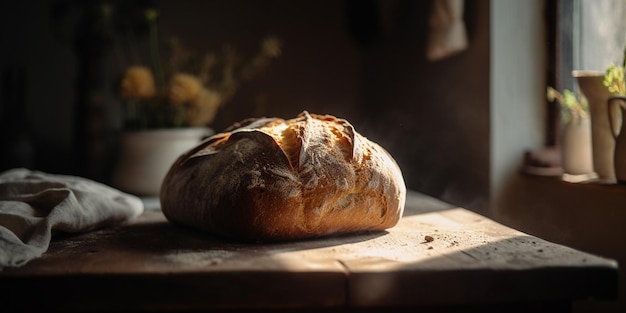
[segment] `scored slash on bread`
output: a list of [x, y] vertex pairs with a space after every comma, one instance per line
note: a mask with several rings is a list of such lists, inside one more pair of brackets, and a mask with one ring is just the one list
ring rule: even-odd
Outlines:
[[163, 212], [171, 222], [194, 227], [217, 235], [251, 241], [291, 240], [370, 230], [382, 230], [395, 226], [401, 217], [406, 197], [406, 189], [400, 168], [386, 150], [356, 132], [348, 121], [328, 115], [309, 114], [305, 111], [293, 119], [265, 118], [245, 120], [209, 138], [190, 151], [180, 156], [170, 169], [161, 187], [160, 198]]

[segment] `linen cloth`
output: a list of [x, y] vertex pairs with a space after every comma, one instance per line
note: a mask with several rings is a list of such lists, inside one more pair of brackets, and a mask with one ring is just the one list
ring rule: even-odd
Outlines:
[[429, 61], [437, 61], [451, 56], [461, 52], [468, 47], [468, 42], [465, 24], [463, 20], [464, 4], [464, 0], [434, 0], [429, 19], [429, 36], [426, 55]]
[[22, 266], [32, 259], [40, 257], [48, 248], [52, 237], [56, 231], [74, 233], [90, 231], [102, 227], [120, 224], [141, 214], [144, 208], [141, 198], [127, 194], [103, 184], [82, 177], [52, 174], [20, 168], [0, 172], [0, 271], [4, 268]]

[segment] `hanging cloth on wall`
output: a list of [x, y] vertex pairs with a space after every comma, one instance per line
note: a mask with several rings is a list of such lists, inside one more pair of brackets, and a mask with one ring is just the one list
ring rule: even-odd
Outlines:
[[466, 49], [468, 45], [465, 25], [463, 20], [464, 0], [434, 0], [429, 19], [429, 35], [426, 54], [428, 60], [435, 61], [449, 57]]

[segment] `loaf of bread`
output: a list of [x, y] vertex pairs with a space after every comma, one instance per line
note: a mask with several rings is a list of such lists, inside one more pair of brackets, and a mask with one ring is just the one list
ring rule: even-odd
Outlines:
[[394, 227], [402, 216], [406, 194], [406, 189], [400, 168], [388, 152], [378, 145], [357, 133], [348, 121], [328, 115], [319, 115], [303, 112], [293, 119], [265, 118], [251, 119], [235, 124], [223, 132], [212, 136], [188, 152], [180, 156], [170, 169], [161, 186], [160, 199], [162, 210], [169, 221], [203, 230], [216, 235], [254, 242], [291, 240], [371, 230], [376, 231]]

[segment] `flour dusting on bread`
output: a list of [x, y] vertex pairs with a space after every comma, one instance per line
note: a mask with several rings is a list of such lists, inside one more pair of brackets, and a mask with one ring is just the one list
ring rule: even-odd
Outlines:
[[249, 119], [236, 124], [224, 132], [213, 136], [179, 158], [172, 167], [163, 184], [160, 195], [163, 212], [170, 221], [198, 228], [219, 235], [254, 241], [289, 240], [368, 230], [382, 230], [394, 226], [402, 215], [406, 194], [406, 190], [400, 169], [395, 161], [383, 148], [359, 134], [348, 121], [328, 115], [310, 114], [306, 111], [289, 120], [274, 118]]

